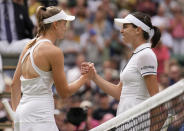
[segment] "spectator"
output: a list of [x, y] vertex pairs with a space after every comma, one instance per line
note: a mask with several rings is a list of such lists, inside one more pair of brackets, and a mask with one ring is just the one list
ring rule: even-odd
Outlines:
[[[0, 58], [2, 54], [3, 55], [19, 55], [28, 41], [32, 38], [33, 35], [32, 34], [33, 25], [29, 17], [28, 13], [26, 9], [23, 5], [17, 3], [11, 0], [1, 0], [0, 3], [0, 45]], [[2, 62], [0, 62], [0, 64], [2, 64]], [[2, 66], [2, 65], [0, 65], [1, 68]]]
[[105, 114], [100, 122], [101, 124], [104, 123], [109, 120], [113, 118], [115, 116], [110, 113], [106, 113], [108, 114]]
[[79, 128], [79, 130], [89, 130], [93, 128], [94, 128], [100, 124], [98, 120], [95, 120], [92, 116], [93, 111], [94, 109], [93, 104], [89, 101], [84, 100], [84, 101], [81, 102], [80, 107], [84, 109], [85, 111], [86, 109], [87, 114], [87, 118], [85, 122], [82, 122]]
[[109, 39], [112, 34], [112, 26], [108, 20], [107, 22], [107, 16], [105, 10], [101, 7], [100, 6], [95, 14], [95, 18], [93, 23], [92, 23], [94, 28], [97, 33], [97, 35], [102, 36], [106, 42], [107, 39], [108, 41]]
[[88, 18], [87, 20], [88, 16], [87, 9], [85, 6], [79, 6], [81, 7], [76, 7], [76, 20], [72, 23], [72, 27], [73, 27], [76, 39], [78, 42], [80, 39], [80, 35], [84, 34], [87, 30], [86, 31], [86, 27], [88, 24]]
[[99, 35], [97, 33], [95, 29], [91, 29], [91, 30], [88, 31], [90, 32], [87, 32], [81, 36], [81, 45], [83, 48], [83, 50], [85, 54], [87, 61], [93, 62], [94, 63], [98, 66], [100, 63], [101, 65], [102, 59], [102, 52], [104, 47], [103, 38]]
[[170, 77], [169, 85], [172, 85], [179, 81], [181, 78], [181, 67], [177, 64], [172, 64], [171, 66], [170, 64], [169, 71], [169, 79]]
[[[63, 130], [62, 130], [65, 125], [64, 124], [65, 114], [59, 110], [56, 110], [54, 114], [56, 115], [54, 115], [56, 123], [56, 124], [59, 130], [60, 131], [65, 131]], [[56, 112], [57, 112], [57, 113], [56, 114]], [[66, 112], [65, 111], [65, 113], [66, 113]]]
[[158, 63], [157, 72], [157, 76], [159, 82], [160, 80], [160, 75], [164, 73], [168, 73], [169, 71], [169, 62], [170, 56], [168, 48], [164, 45], [163, 45], [161, 41], [159, 42], [158, 43], [158, 44], [153, 50], [157, 58]]
[[68, 70], [67, 74], [66, 77], [67, 75], [67, 80], [69, 83], [74, 81], [78, 79], [81, 75], [80, 70], [81, 63], [85, 61], [85, 56], [82, 54], [78, 54], [76, 58], [75, 65], [72, 69]]
[[67, 32], [66, 35], [66, 39], [62, 41], [61, 42], [59, 46], [63, 52], [64, 54], [65, 59], [64, 63], [66, 67], [67, 68], [71, 68], [75, 65], [75, 61], [77, 54], [81, 52], [82, 50], [82, 48], [80, 44], [75, 41], [75, 35], [73, 31], [71, 30]]
[[176, 55], [183, 56], [184, 54], [183, 47], [184, 49], [184, 25], [183, 27], [184, 23], [184, 16], [183, 16], [181, 7], [179, 5], [175, 7], [173, 11], [174, 16], [170, 21], [170, 28], [171, 34], [174, 40], [173, 51], [174, 51], [174, 55]]
[[152, 21], [153, 25], [158, 26], [162, 29], [164, 30], [168, 30], [167, 29], [169, 25], [168, 19], [169, 20], [165, 15], [166, 8], [163, 6], [159, 5], [157, 12], [157, 14], [156, 15], [152, 17]]
[[58, 0], [58, 6], [62, 8], [63, 10], [67, 12], [68, 9], [67, 6], [68, 3], [67, 0]]
[[19, 40], [27, 38], [32, 38], [32, 33], [33, 25], [29, 18], [28, 12], [27, 11], [24, 6], [21, 5], [13, 2], [10, 0], [5, 0], [4, 2], [0, 2], [1, 22], [1, 29], [0, 31], [1, 35], [0, 39], [4, 41], [5, 40], [11, 43], [12, 41]]
[[93, 115], [94, 119], [98, 120], [102, 120], [105, 114], [110, 113], [115, 116], [115, 111], [111, 108], [109, 102], [110, 104], [109, 97], [108, 95], [104, 93], [100, 93], [99, 96], [99, 106], [95, 111], [94, 109]]
[[119, 9], [126, 9], [130, 11], [135, 11], [137, 2], [139, 0], [116, 0], [116, 4]]
[[160, 0], [160, 5], [164, 7], [166, 9], [165, 14], [166, 17], [168, 18], [172, 18], [173, 17], [172, 13], [172, 9], [177, 3], [177, 1], [173, 0], [162, 0], [161, 2]]
[[151, 15], [149, 16], [152, 16], [156, 14], [156, 4], [150, 0], [138, 0], [137, 8], [137, 12], [138, 11]]
[[109, 1], [111, 0], [102, 0], [102, 2], [100, 6], [100, 8], [105, 9], [103, 10], [107, 13], [104, 14], [106, 14], [106, 18], [111, 24], [112, 25], [113, 25], [115, 16], [116, 16], [117, 10], [117, 9], [116, 5], [112, 2]]
[[94, 14], [97, 10], [100, 5], [101, 5], [102, 1], [100, 0], [88, 0], [88, 8], [91, 13], [91, 15], [95, 15]]
[[114, 69], [110, 68], [106, 68], [105, 70], [104, 68], [104, 74], [103, 72], [104, 79], [108, 81], [113, 83], [114, 80], [118, 78], [119, 78], [118, 71]]
[[172, 36], [168, 33], [169, 22], [169, 18], [165, 16], [166, 8], [168, 8], [162, 5], [159, 5], [157, 12], [157, 15], [156, 15], [152, 17], [152, 21], [153, 25], [159, 27], [160, 30], [162, 34], [161, 37], [161, 42], [166, 46], [167, 46], [170, 51], [171, 54], [172, 52], [173, 44], [173, 40]]
[[43, 5], [46, 7], [51, 6], [57, 6], [58, 4], [58, 0], [39, 0], [42, 4]]
[[67, 120], [64, 120], [64, 122], [61, 128], [61, 131], [76, 131], [76, 126], [72, 124]]
[[32, 21], [35, 27], [37, 25], [36, 16], [36, 11], [39, 6], [41, 6], [41, 3], [37, 0], [28, 0], [29, 8], [29, 10], [28, 8], [30, 18]]
[[159, 91], [161, 91], [167, 88], [168, 86], [169, 88], [169, 78], [168, 74], [164, 73], [160, 75], [159, 89]]
[[123, 43], [120, 37], [119, 36], [119, 31], [115, 30], [113, 30], [112, 34], [108, 42], [106, 42], [106, 45], [104, 49], [104, 54], [106, 50], [107, 51], [110, 53], [106, 55], [108, 56], [108, 55], [110, 56], [105, 59], [108, 59], [113, 58], [117, 60], [119, 63], [121, 60], [122, 55], [126, 55], [124, 54], [126, 47]]

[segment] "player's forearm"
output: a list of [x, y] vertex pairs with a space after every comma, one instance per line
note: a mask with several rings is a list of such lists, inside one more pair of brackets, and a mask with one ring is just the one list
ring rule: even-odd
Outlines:
[[79, 79], [71, 83], [70, 83], [68, 87], [69, 87], [69, 96], [70, 96], [76, 92], [78, 91], [76, 90], [80, 90], [78, 89], [83, 85], [84, 85], [87, 80], [87, 79], [83, 74]]
[[151, 96], [152, 96], [158, 93], [159, 91], [157, 79], [157, 76], [155, 75], [146, 75], [148, 76], [144, 76], [144, 80], [147, 88], [150, 95]]
[[20, 87], [12, 86], [11, 91], [11, 102], [13, 111], [16, 111], [16, 109], [20, 101], [21, 97], [21, 92]]
[[121, 92], [121, 88], [117, 85], [111, 83], [105, 80], [100, 76], [97, 74], [96, 74], [93, 80], [103, 91], [110, 95], [114, 97], [114, 98], [119, 100]]

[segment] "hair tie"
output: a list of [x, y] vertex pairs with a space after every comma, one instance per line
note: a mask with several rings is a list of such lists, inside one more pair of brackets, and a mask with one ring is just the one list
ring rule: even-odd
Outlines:
[[42, 7], [42, 10], [46, 11], [48, 9], [46, 7]]

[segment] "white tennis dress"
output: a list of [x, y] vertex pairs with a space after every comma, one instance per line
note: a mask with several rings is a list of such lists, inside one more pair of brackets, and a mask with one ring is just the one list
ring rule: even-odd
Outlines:
[[143, 77], [147, 75], [156, 75], [157, 73], [157, 60], [156, 56], [152, 50], [151, 48], [151, 44], [150, 43], [146, 43], [137, 47], [134, 52], [133, 55], [124, 69], [120, 74], [120, 80], [123, 84], [121, 93], [120, 100], [117, 111], [117, 115], [124, 112], [129, 109], [138, 104], [142, 102], [150, 97], [149, 93], [145, 84], [144, 79]]
[[33, 50], [42, 42], [47, 41], [51, 43], [51, 41], [46, 39], [38, 41], [33, 47], [32, 47], [26, 52], [22, 60], [22, 64], [28, 54], [30, 54], [30, 58], [32, 66], [34, 69], [39, 75], [39, 77], [31, 79], [25, 79], [22, 75], [21, 78], [21, 90], [23, 94], [19, 104], [16, 110], [14, 124], [14, 131], [58, 131], [58, 129], [55, 122], [54, 115], [54, 102], [52, 90], [51, 88], [53, 84], [53, 81], [52, 72], [46, 72], [41, 70], [35, 65], [33, 57]]

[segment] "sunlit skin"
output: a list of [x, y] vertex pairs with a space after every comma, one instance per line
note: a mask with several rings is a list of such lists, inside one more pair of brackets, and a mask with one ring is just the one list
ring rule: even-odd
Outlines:
[[[139, 46], [143, 44], [148, 42], [148, 41], [144, 39], [143, 34], [143, 30], [139, 27], [134, 27], [133, 24], [123, 24], [122, 27], [121, 31], [120, 31], [123, 37], [123, 39], [124, 43], [131, 44], [133, 52], [138, 46]], [[118, 100], [119, 100], [121, 94], [122, 84], [124, 84], [120, 82], [118, 85], [113, 84], [105, 80], [97, 74], [95, 68], [94, 69], [94, 74], [93, 78], [92, 78], [95, 83], [103, 90], [108, 94], [112, 96]], [[147, 87], [148, 91], [150, 95], [151, 96], [152, 96], [158, 92], [157, 78], [156, 75], [146, 75], [148, 76], [144, 76], [144, 80]], [[90, 66], [86, 63], [83, 63], [81, 69], [82, 74], [84, 74], [88, 72], [88, 71], [87, 67]]]
[[53, 42], [51, 43], [56, 43], [54, 42], [58, 39], [64, 39], [65, 34], [67, 27], [66, 28], [67, 21], [63, 20], [55, 22], [54, 22], [51, 27], [51, 29], [47, 31], [45, 35], [38, 38], [38, 39], [47, 38]]
[[[130, 53], [132, 53], [141, 45], [150, 43], [150, 45], [152, 41], [149, 41], [148, 38], [144, 38], [144, 32], [143, 28], [140, 27], [130, 23], [125, 23], [127, 24], [122, 24], [122, 27], [120, 31], [123, 39], [123, 43], [128, 44], [130, 44], [133, 52]], [[93, 67], [94, 75], [91, 77], [94, 82], [95, 82], [97, 86], [101, 88], [104, 92], [118, 100], [120, 100], [120, 98], [123, 86], [123, 79], [122, 81], [120, 80], [119, 84], [117, 84], [111, 83], [103, 78], [99, 75], [97, 73], [95, 69], [95, 67]], [[149, 75], [144, 75], [143, 78], [144, 81], [141, 80], [140, 82], [144, 82], [148, 92], [150, 96], [153, 96], [159, 92], [157, 80], [157, 75], [151, 74], [147, 74]], [[160, 124], [154, 124], [157, 126], [151, 126], [150, 131], [153, 131], [155, 128], [159, 130], [161, 128], [165, 121], [167, 117], [167, 113], [163, 113], [164, 117], [162, 118], [163, 122], [158, 123]], [[151, 111], [150, 116], [152, 116], [157, 113], [160, 112], [160, 107], [159, 107], [152, 110]], [[85, 74], [87, 71], [87, 69], [85, 70], [84, 71], [85, 67], [89, 66], [89, 64], [83, 63], [81, 68], [81, 72]], [[151, 125], [157, 120], [161, 120], [161, 118], [159, 117], [150, 117], [151, 119], [150, 121]], [[147, 54], [146, 55], [146, 52], [135, 58], [139, 60], [136, 61], [138, 61], [141, 59], [145, 60], [144, 59]], [[131, 72], [132, 70], [138, 71], [136, 70], [140, 68], [135, 66], [127, 69], [127, 72]], [[144, 64], [140, 66], [146, 66], [150, 64], [149, 63], [145, 63], [145, 65]], [[156, 63], [154, 63], [154, 66], [156, 66]], [[141, 72], [137, 72], [140, 74], [141, 76]], [[127, 81], [126, 81], [127, 83], [129, 82]]]
[[[33, 56], [34, 62], [38, 67], [40, 69], [46, 72], [51, 71], [56, 89], [61, 98], [65, 98], [70, 96], [78, 90], [92, 75], [89, 70], [93, 67], [93, 64], [89, 63], [87, 64], [89, 65], [85, 70], [85, 75], [83, 75], [77, 80], [69, 84], [67, 82], [64, 70], [64, 55], [61, 49], [54, 45], [57, 39], [64, 39], [64, 37], [66, 30], [66, 23], [68, 23], [64, 20], [60, 20], [62, 21], [58, 21], [51, 23], [51, 27], [44, 33], [39, 36], [36, 40], [36, 42], [43, 39], [47, 39], [51, 41], [52, 43], [47, 42], [43, 42], [34, 49], [34, 53]], [[12, 94], [11, 98], [12, 102], [12, 107], [13, 111], [16, 111], [16, 109], [20, 101], [21, 97], [21, 83], [20, 79], [21, 75], [25, 78], [27, 79], [31, 79], [39, 77], [39, 75], [34, 69], [32, 66], [31, 62], [30, 57], [26, 57], [26, 58], [23, 64], [21, 62], [24, 56], [28, 49], [26, 48], [25, 48], [22, 53], [19, 60], [13, 79], [12, 86], [11, 84]]]
[[61, 20], [63, 21], [60, 21], [55, 24], [56, 26], [55, 25], [56, 31], [56, 35], [58, 39], [64, 39], [65, 34], [66, 30], [67, 26], [66, 28], [67, 21]]
[[143, 33], [142, 29], [140, 27], [136, 27], [136, 28], [132, 26], [134, 25], [130, 24], [123, 24], [121, 29], [120, 31], [123, 37], [123, 39], [124, 43], [129, 44], [132, 46], [133, 50], [134, 50], [140, 45], [147, 42], [143, 37], [142, 33]]
[[130, 43], [133, 43], [135, 36], [135, 29], [132, 24], [123, 24], [121, 30], [121, 35], [122, 33], [124, 43], [128, 43], [126, 44]]

